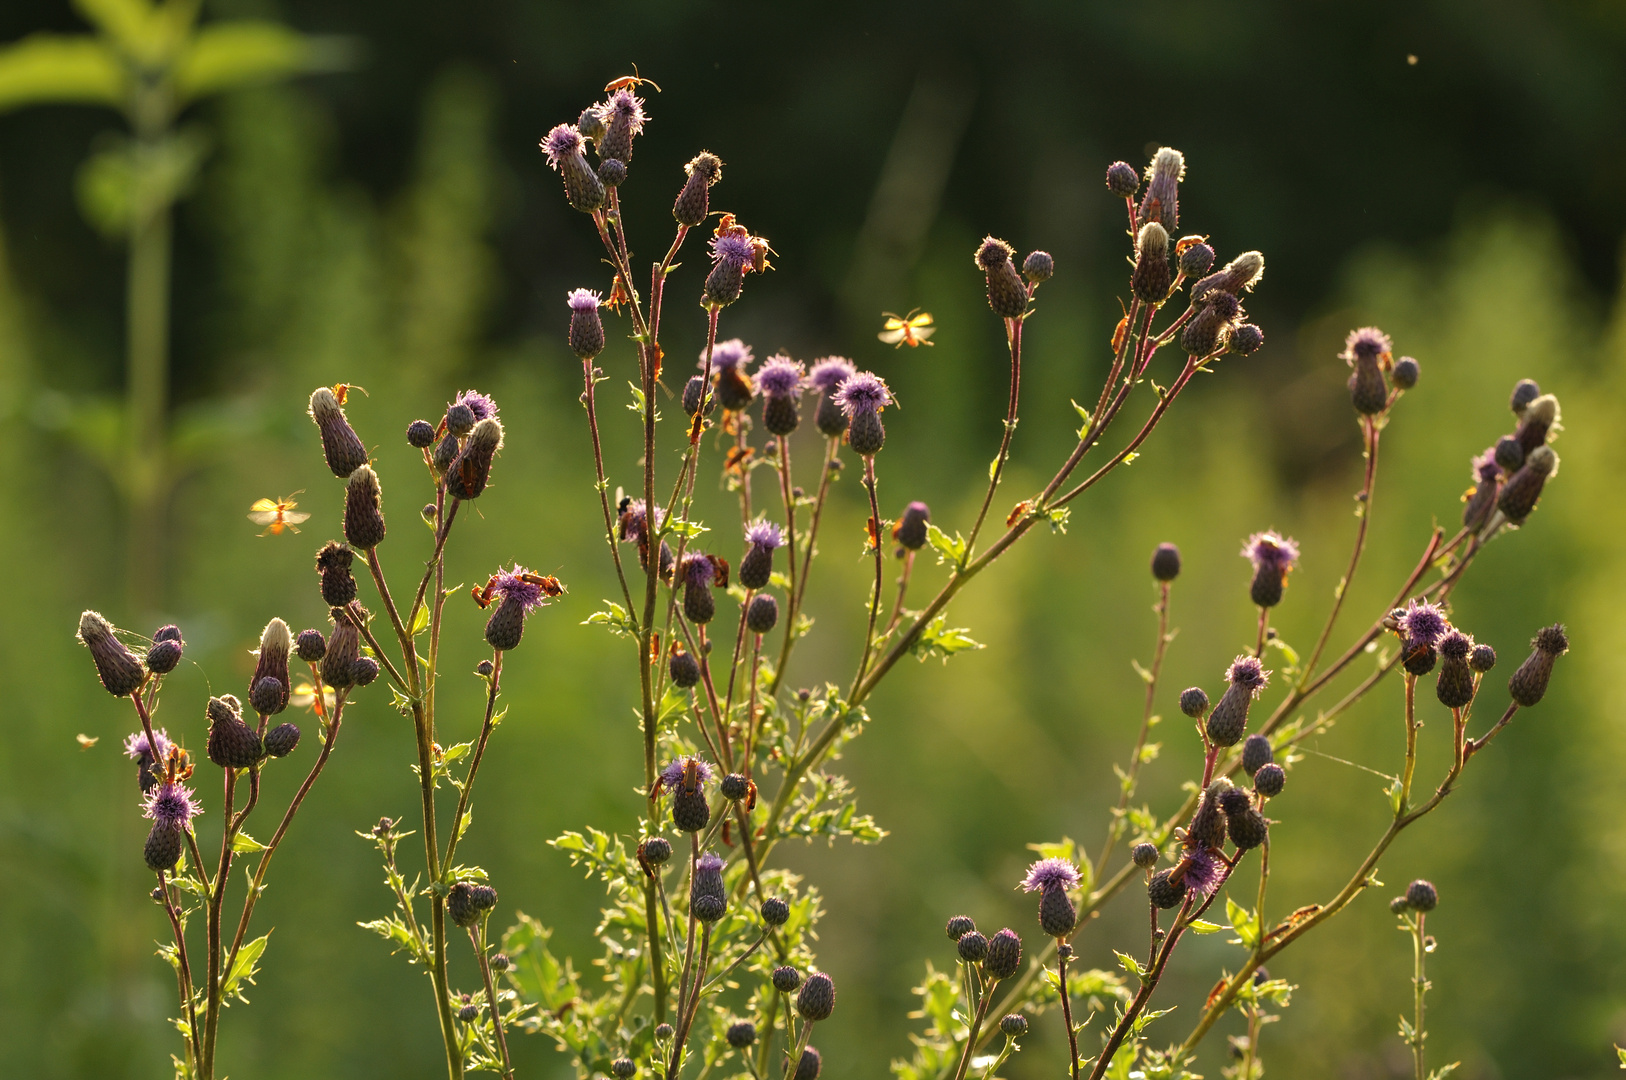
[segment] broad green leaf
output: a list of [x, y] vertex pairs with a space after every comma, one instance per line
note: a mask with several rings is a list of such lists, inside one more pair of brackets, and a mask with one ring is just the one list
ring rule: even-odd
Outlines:
[[234, 836], [232, 842], [232, 849], [234, 853], [248, 853], [259, 852], [267, 850], [267, 846], [259, 842], [244, 831], [239, 831]]
[[430, 623], [430, 605], [426, 603], [419, 606], [413, 620], [410, 630], [411, 635], [415, 637], [427, 630]]
[[74, 5], [84, 17], [114, 42], [119, 50], [147, 68], [162, 68], [168, 65], [191, 31], [200, 5], [196, 2], [168, 2], [156, 5], [146, 0], [75, 0]]
[[1258, 941], [1258, 926], [1255, 914], [1237, 903], [1227, 895], [1226, 902], [1226, 912], [1227, 918], [1239, 939], [1238, 943], [1249, 949], [1256, 948]]
[[91, 37], [36, 33], [0, 51], [0, 112], [36, 103], [84, 103], [117, 106], [124, 98], [126, 73], [110, 45]]
[[270, 933], [243, 944], [222, 986], [222, 997], [235, 996], [247, 1003], [242, 994], [242, 988], [245, 983], [252, 985], [257, 971], [257, 963], [267, 946]]
[[1201, 935], [1205, 935], [1215, 933], [1222, 929], [1221, 925], [1213, 922], [1198, 919], [1193, 921], [1188, 924], [1188, 928], [1194, 933]]
[[954, 654], [962, 651], [982, 649], [984, 646], [969, 637], [966, 628], [947, 628], [945, 615], [939, 615], [926, 626], [910, 645], [909, 652], [923, 662], [930, 657], [940, 657], [945, 661]]
[[966, 542], [957, 532], [952, 540], [935, 524], [927, 523], [928, 542], [939, 554], [939, 564], [946, 562], [958, 566], [963, 564], [966, 553]]

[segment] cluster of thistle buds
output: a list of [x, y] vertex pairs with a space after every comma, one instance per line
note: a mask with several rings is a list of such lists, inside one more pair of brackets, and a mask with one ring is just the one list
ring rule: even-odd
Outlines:
[[1550, 444], [1561, 429], [1559, 401], [1553, 394], [1542, 394], [1536, 381], [1525, 379], [1515, 385], [1509, 403], [1516, 420], [1515, 431], [1499, 439], [1471, 462], [1473, 485], [1464, 496], [1463, 525], [1487, 538], [1504, 525], [1520, 526], [1535, 509], [1546, 482], [1557, 474], [1559, 459]]

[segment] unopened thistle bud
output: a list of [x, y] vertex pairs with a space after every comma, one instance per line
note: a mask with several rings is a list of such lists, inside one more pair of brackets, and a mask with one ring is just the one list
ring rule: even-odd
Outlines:
[[466, 402], [458, 401], [448, 406], [445, 415], [446, 430], [453, 436], [460, 438], [469, 434], [478, 419], [472, 407]]
[[606, 194], [603, 183], [588, 163], [585, 156], [585, 143], [579, 128], [568, 124], [560, 124], [549, 131], [540, 144], [552, 168], [559, 172], [563, 180], [568, 203], [579, 211], [589, 213], [604, 205]]
[[1482, 643], [1475, 645], [1469, 657], [1469, 666], [1474, 672], [1481, 673], [1487, 672], [1494, 668], [1497, 658], [1494, 648], [1488, 644]]
[[1560, 419], [1559, 402], [1553, 394], [1544, 394], [1529, 403], [1523, 413], [1515, 435], [1527, 455], [1546, 443], [1550, 432]]
[[1527, 406], [1542, 395], [1539, 386], [1534, 380], [1522, 379], [1515, 385], [1510, 398], [1510, 408], [1516, 417], [1522, 418]]
[[381, 670], [379, 663], [374, 657], [364, 655], [359, 657], [352, 667], [352, 676], [353, 684], [358, 687], [366, 687], [376, 680]]
[[691, 885], [690, 909], [695, 918], [703, 923], [713, 923], [719, 920], [726, 911], [726, 892], [722, 875], [724, 860], [714, 854], [708, 853], [699, 858]]
[[741, 773], [731, 773], [724, 776], [719, 785], [719, 792], [727, 799], [732, 802], [738, 802], [746, 798], [750, 790], [750, 781]]
[[1214, 780], [1204, 791], [1187, 830], [1186, 844], [1188, 851], [1193, 848], [1217, 848], [1223, 845], [1225, 838], [1225, 814], [1221, 805], [1221, 797], [1231, 789], [1229, 783], [1222, 778]]
[[708, 415], [715, 408], [716, 402], [715, 397], [706, 395], [706, 384], [703, 376], [697, 374], [691, 377], [686, 384], [682, 396], [682, 405], [686, 415], [693, 417], [699, 410], [704, 396]]
[[763, 419], [765, 428], [774, 436], [788, 436], [800, 425], [799, 400], [806, 385], [804, 366], [786, 356], [777, 355], [764, 362], [755, 375], [755, 391], [764, 397]]
[[1110, 165], [1106, 173], [1106, 187], [1112, 195], [1121, 198], [1132, 198], [1139, 189], [1140, 177], [1136, 169], [1125, 161], [1118, 161]]
[[497, 891], [488, 885], [470, 881], [459, 881], [450, 888], [446, 901], [447, 912], [459, 927], [469, 927], [493, 909], [498, 901]]
[[776, 991], [786, 994], [792, 993], [801, 985], [802, 977], [798, 969], [789, 965], [783, 965], [773, 969], [770, 976], [770, 981]]
[[1178, 262], [1179, 272], [1187, 278], [1196, 279], [1208, 273], [1215, 259], [1215, 251], [1211, 246], [1199, 240], [1192, 242], [1196, 238], [1186, 238], [1176, 245], [1179, 255]]
[[1048, 280], [1054, 276], [1054, 260], [1051, 254], [1044, 251], [1036, 250], [1028, 254], [1023, 261], [1023, 274], [1032, 285], [1036, 286]]
[[[1209, 356], [1219, 351], [1228, 340], [1229, 320], [1218, 305], [1205, 302], [1185, 325], [1181, 333], [1181, 349], [1191, 356], [1199, 358]], [[1229, 298], [1233, 306], [1236, 302], [1235, 298], [1226, 293], [1216, 293], [1215, 296]]]
[[147, 652], [144, 661], [147, 670], [156, 675], [163, 675], [172, 672], [181, 660], [183, 652], [183, 642], [176, 640], [157, 640]]
[[1201, 687], [1190, 687], [1181, 693], [1179, 700], [1179, 706], [1182, 712], [1187, 716], [1194, 719], [1200, 718], [1207, 712], [1209, 705], [1209, 697]]
[[1023, 1014], [1008, 1014], [1001, 1019], [999, 1024], [1000, 1032], [1009, 1038], [1018, 1038], [1027, 1034], [1029, 1027], [1028, 1019]]
[[818, 1049], [810, 1045], [804, 1048], [800, 1059], [791, 1080], [818, 1080], [822, 1067], [822, 1059]]
[[1177, 578], [1181, 569], [1181, 557], [1178, 547], [1170, 542], [1157, 545], [1151, 560], [1151, 571], [1155, 580], [1162, 582], [1171, 582]]
[[803, 1019], [812, 1022], [819, 1022], [827, 1019], [833, 1012], [835, 1004], [835, 991], [832, 979], [826, 973], [816, 972], [807, 977], [799, 990], [796, 1002], [796, 1009]]
[[769, 897], [761, 903], [760, 913], [764, 923], [769, 926], [776, 927], [784, 925], [788, 920], [790, 913], [790, 907], [787, 901], [780, 897]]
[[[1496, 503], [1499, 494], [1501, 470], [1496, 460], [1497, 448], [1491, 448], [1471, 460], [1471, 469], [1474, 485], [1464, 497], [1463, 524], [1470, 529], [1476, 529], [1485, 523]], [[1519, 449], [1514, 441], [1513, 448]]]
[[1275, 797], [1280, 794], [1285, 785], [1285, 771], [1279, 764], [1271, 763], [1263, 766], [1254, 773], [1254, 788], [1260, 794], [1268, 798]]
[[1403, 668], [1408, 674], [1418, 677], [1425, 675], [1432, 671], [1436, 665], [1438, 658], [1437, 649], [1431, 646], [1423, 646], [1408, 651], [1402, 661]]
[[783, 534], [777, 525], [759, 519], [746, 530], [745, 538], [748, 548], [738, 567], [738, 581], [748, 589], [760, 589], [769, 584], [772, 572], [774, 551], [783, 544]]
[[1139, 208], [1139, 217], [1141, 221], [1160, 222], [1166, 230], [1174, 230], [1178, 224], [1178, 184], [1183, 179], [1184, 159], [1180, 151], [1167, 147], [1159, 149], [1144, 174], [1148, 184]]
[[101, 682], [107, 691], [117, 697], [127, 696], [135, 692], [143, 683], [147, 674], [136, 655], [116, 637], [110, 623], [97, 612], [87, 610], [82, 613], [77, 634], [78, 640], [89, 649]]
[[1140, 229], [1136, 244], [1136, 257], [1131, 280], [1132, 289], [1136, 297], [1145, 303], [1160, 304], [1167, 298], [1172, 281], [1168, 257], [1168, 233], [1162, 225], [1155, 221], [1149, 221]]
[[757, 1036], [757, 1029], [755, 1024], [747, 1019], [731, 1024], [726, 1031], [726, 1040], [733, 1049], [746, 1049], [755, 1043]]
[[1415, 387], [1420, 374], [1420, 365], [1416, 359], [1408, 356], [1404, 356], [1395, 361], [1391, 374], [1394, 385], [1400, 390], [1409, 390]]
[[1239, 853], [1262, 845], [1268, 837], [1268, 824], [1262, 814], [1250, 807], [1236, 814], [1227, 815], [1227, 830], [1230, 839]]
[[1408, 906], [1413, 909], [1425, 913], [1434, 909], [1438, 902], [1438, 893], [1436, 887], [1431, 883], [1422, 879], [1417, 879], [1409, 884], [1405, 896]]
[[273, 676], [266, 676], [256, 680], [249, 693], [249, 705], [261, 716], [267, 716], [280, 711], [286, 703], [288, 692], [287, 685]]
[[318, 629], [310, 628], [300, 632], [295, 643], [295, 651], [300, 659], [310, 663], [314, 663], [322, 659], [326, 651], [326, 639]]
[[975, 931], [975, 922], [968, 916], [960, 915], [949, 918], [945, 928], [947, 936], [952, 940], [957, 941], [966, 934]]
[[332, 608], [329, 615], [334, 627], [329, 637], [320, 670], [322, 681], [335, 690], [343, 689], [354, 685], [355, 665], [359, 655], [360, 642], [358, 630], [345, 610], [341, 608]]
[[1037, 861], [1031, 865], [1020, 886], [1026, 892], [1040, 892], [1039, 920], [1042, 928], [1049, 936], [1060, 939], [1071, 934], [1076, 925], [1077, 912], [1068, 895], [1068, 890], [1076, 888], [1080, 880], [1079, 870], [1071, 861], [1063, 858], [1050, 858]]
[[837, 356], [830, 356], [814, 363], [809, 376], [810, 386], [822, 393], [815, 417], [815, 423], [821, 433], [829, 437], [838, 437], [844, 434], [849, 424], [836, 394], [844, 381], [855, 373], [856, 369], [850, 360]]
[[1244, 741], [1241, 759], [1243, 771], [1250, 776], [1257, 772], [1262, 766], [1273, 761], [1273, 752], [1269, 738], [1261, 734], [1252, 734]]
[[836, 397], [848, 420], [847, 438], [854, 452], [870, 458], [884, 446], [886, 432], [879, 415], [885, 406], [893, 403], [894, 399], [885, 381], [869, 372], [859, 372], [846, 379], [841, 385]]
[[297, 747], [301, 734], [299, 727], [291, 722], [281, 724], [271, 729], [266, 735], [264, 741], [264, 750], [272, 757], [281, 758], [287, 756]]
[[668, 671], [674, 685], [682, 689], [691, 688], [699, 683], [701, 675], [699, 663], [691, 653], [674, 644], [668, 663]]
[[696, 227], [703, 223], [709, 212], [709, 187], [719, 181], [723, 162], [714, 154], [703, 151], [685, 165], [686, 180], [673, 206], [673, 214], [678, 224], [691, 228]]
[[1473, 646], [1472, 640], [1458, 630], [1451, 630], [1441, 640], [1438, 646], [1440, 662], [1436, 686], [1436, 695], [1441, 704], [1454, 709], [1468, 705], [1474, 697], [1475, 688], [1472, 670], [1468, 662]]
[[599, 180], [607, 189], [619, 187], [625, 181], [628, 169], [626, 163], [613, 158], [601, 160], [597, 173]]
[[1497, 441], [1492, 451], [1494, 463], [1504, 472], [1510, 475], [1523, 465], [1526, 451], [1515, 436], [1504, 436]]
[[1258, 659], [1246, 655], [1237, 657], [1226, 673], [1229, 685], [1224, 695], [1207, 718], [1206, 729], [1210, 740], [1220, 746], [1230, 746], [1241, 740], [1247, 723], [1249, 707], [1266, 686], [1270, 672], [1264, 669]]
[[665, 1042], [671, 1039], [675, 1035], [675, 1030], [671, 1024], [667, 1023], [661, 1023], [655, 1027], [653, 1034], [655, 1038], [658, 1042]]
[[143, 857], [148, 868], [156, 872], [172, 870], [178, 862], [184, 843], [184, 830], [155, 822], [151, 828], [143, 847]]
[[604, 349], [606, 341], [605, 332], [599, 310], [601, 301], [598, 293], [587, 289], [576, 289], [568, 294], [567, 301], [571, 314], [568, 338], [571, 350], [582, 360], [590, 361]]
[[326, 462], [335, 476], [342, 480], [368, 461], [365, 447], [349, 423], [334, 391], [327, 387], [318, 387], [309, 399], [308, 413], [319, 428]]
[[316, 554], [316, 568], [320, 576], [322, 597], [329, 607], [344, 607], [357, 597], [357, 586], [351, 569], [354, 555], [349, 547], [336, 541], [329, 541]]
[[746, 618], [747, 629], [752, 633], [760, 635], [769, 633], [777, 623], [778, 613], [778, 603], [773, 595], [766, 593], [760, 593], [753, 597], [747, 609]]
[[1558, 457], [1551, 447], [1542, 444], [1529, 453], [1523, 466], [1508, 479], [1498, 498], [1497, 507], [1514, 525], [1520, 525], [1535, 509], [1545, 483], [1555, 473], [1559, 463]]
[[431, 463], [437, 474], [445, 474], [455, 460], [460, 448], [460, 443], [456, 436], [449, 433], [437, 444], [431, 456]]
[[1262, 254], [1257, 251], [1248, 251], [1237, 256], [1224, 267], [1193, 284], [1190, 291], [1193, 302], [1202, 302], [1214, 291], [1223, 291], [1238, 297], [1244, 290], [1250, 290], [1262, 277], [1264, 262]]
[[1410, 910], [1410, 906], [1409, 902], [1405, 896], [1401, 895], [1392, 898], [1389, 904], [1389, 909], [1393, 915], [1401, 915]]
[[467, 500], [479, 497], [487, 486], [494, 456], [501, 448], [503, 441], [503, 426], [494, 416], [479, 421], [471, 432], [465, 445], [446, 473], [447, 492], [457, 498]]
[[926, 502], [914, 501], [907, 505], [904, 512], [895, 525], [892, 533], [893, 537], [905, 550], [916, 551], [922, 548], [928, 541], [928, 525], [930, 521], [930, 511]]
[[1295, 541], [1281, 536], [1272, 530], [1254, 534], [1247, 539], [1241, 554], [1252, 563], [1254, 570], [1250, 593], [1253, 603], [1263, 608], [1273, 607], [1280, 603], [1288, 575], [1295, 566], [1300, 553]]
[[604, 137], [607, 130], [605, 123], [602, 105], [592, 105], [582, 111], [576, 125], [583, 138], [596, 142]]
[[986, 957], [988, 945], [987, 938], [973, 928], [957, 937], [957, 954], [961, 960], [967, 963], [979, 963]]
[[1510, 697], [1521, 706], [1530, 707], [1539, 703], [1546, 691], [1555, 660], [1569, 650], [1567, 636], [1563, 624], [1555, 624], [1540, 630], [1532, 642], [1533, 651], [1510, 678], [1508, 686]]
[[1014, 250], [1011, 245], [995, 237], [988, 236], [981, 241], [974, 255], [974, 262], [985, 274], [987, 299], [993, 311], [1004, 318], [1020, 318], [1026, 309], [1028, 300], [1027, 290], [1013, 262]]
[[1262, 348], [1264, 336], [1261, 328], [1255, 324], [1245, 323], [1232, 327], [1227, 342], [1229, 351], [1245, 356], [1250, 355]]
[[663, 865], [670, 859], [673, 852], [671, 843], [663, 837], [654, 836], [645, 839], [640, 845], [639, 851], [643, 860], [651, 865], [658, 866]]
[[235, 697], [227, 696], [210, 698], [206, 709], [209, 725], [206, 749], [207, 755], [212, 762], [224, 768], [247, 768], [259, 761], [262, 755], [261, 738], [241, 720], [240, 705]]
[[1160, 871], [1153, 875], [1148, 882], [1148, 898], [1153, 906], [1165, 910], [1177, 907], [1183, 902], [1187, 889], [1183, 878], [1175, 880], [1173, 868]]
[[375, 547], [385, 538], [386, 528], [381, 509], [381, 487], [376, 473], [368, 464], [359, 467], [351, 474], [347, 486], [344, 520], [345, 538], [353, 548], [367, 550]]
[[1021, 967], [1022, 946], [1020, 937], [1008, 927], [991, 936], [988, 945], [988, 954], [982, 964], [983, 972], [995, 980], [1003, 980], [1014, 976]]
[[426, 449], [434, 443], [435, 437], [435, 427], [426, 420], [418, 419], [409, 424], [406, 434], [409, 445], [419, 449]]

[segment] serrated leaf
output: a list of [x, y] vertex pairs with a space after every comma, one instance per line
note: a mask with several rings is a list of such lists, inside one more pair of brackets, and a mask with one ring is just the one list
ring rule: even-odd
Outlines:
[[1144, 975], [1144, 970], [1136, 958], [1124, 952], [1113, 950], [1118, 959], [1120, 966], [1127, 972], [1139, 978]]
[[238, 854], [259, 852], [267, 850], [267, 846], [259, 842], [244, 831], [239, 831], [233, 836], [232, 845], [233, 852]]
[[935, 524], [927, 523], [928, 542], [939, 553], [939, 564], [948, 563], [958, 566], [963, 565], [966, 553], [966, 542], [957, 531], [952, 540]]
[[253, 985], [259, 959], [268, 945], [269, 933], [243, 945], [222, 986], [222, 997], [235, 997], [246, 1002], [242, 990], [244, 983]]
[[939, 657], [946, 661], [950, 656], [962, 651], [983, 649], [983, 645], [970, 638], [966, 628], [950, 628], [946, 626], [946, 615], [939, 615], [930, 622], [916, 637], [910, 646], [909, 652], [923, 662], [930, 657]]

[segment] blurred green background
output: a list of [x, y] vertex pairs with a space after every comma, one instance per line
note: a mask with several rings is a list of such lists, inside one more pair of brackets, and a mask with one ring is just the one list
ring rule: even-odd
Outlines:
[[[947, 528], [969, 524], [998, 435], [1006, 361], [969, 254], [985, 231], [1057, 255], [1029, 327], [1023, 421], [1000, 509], [1040, 485], [1070, 444], [1071, 398], [1094, 396], [1126, 283], [1121, 209], [1100, 187], [1105, 165], [1169, 143], [1187, 153], [1181, 229], [1211, 234], [1222, 258], [1260, 247], [1268, 273], [1249, 306], [1267, 346], [1196, 385], [1138, 460], [1079, 504], [1068, 536], [1034, 535], [953, 610], [987, 650], [897, 672], [871, 704], [876, 721], [841, 763], [891, 837], [877, 848], [783, 849], [827, 895], [820, 959], [839, 984], [842, 1008], [818, 1033], [828, 1077], [882, 1076], [906, 1042], [921, 961], [950, 962], [942, 922], [959, 911], [1038, 940], [1029, 900], [1012, 891], [1032, 841], [1069, 835], [1095, 849], [1135, 727], [1154, 632], [1147, 556], [1164, 539], [1184, 549], [1162, 712], [1183, 685], [1208, 686], [1253, 634], [1240, 539], [1270, 525], [1299, 538], [1305, 556], [1275, 623], [1290, 643], [1309, 643], [1347, 558], [1360, 449], [1336, 354], [1347, 328], [1378, 322], [1424, 371], [1385, 435], [1372, 543], [1343, 626], [1351, 636], [1387, 600], [1435, 521], [1455, 522], [1469, 458], [1510, 427], [1507, 390], [1528, 375], [1564, 402], [1563, 470], [1527, 527], [1487, 549], [1456, 598], [1456, 620], [1503, 653], [1491, 697], [1539, 624], [1567, 621], [1574, 646], [1541, 707], [1521, 716], [1440, 812], [1398, 842], [1380, 869], [1391, 887], [1421, 875], [1439, 883], [1430, 1055], [1474, 1078], [1611, 1076], [1626, 1029], [1622, 556], [1626, 333], [1619, 260], [1626, 217], [1626, 7], [1600, 2], [1169, 3], [626, 4], [208, 3], [204, 21], [253, 17], [328, 36], [321, 73], [215, 94], [179, 116], [201, 162], [175, 213], [170, 477], [147, 558], [162, 576], [132, 584], [119, 468], [125, 376], [125, 245], [96, 230], [97, 188], [81, 167], [128, 128], [106, 107], [37, 105], [0, 114], [0, 426], [6, 584], [0, 603], [7, 781], [0, 789], [0, 1073], [21, 1077], [167, 1076], [173, 984], [151, 949], [166, 929], [148, 899], [132, 770], [117, 750], [132, 721], [97, 685], [72, 628], [87, 605], [144, 634], [172, 619], [186, 630], [188, 662], [168, 682], [160, 723], [199, 746], [206, 691], [243, 693], [259, 628], [274, 614], [301, 628], [322, 616], [310, 556], [337, 529], [341, 501], [302, 409], [314, 385], [365, 385], [349, 413], [379, 459], [392, 531], [381, 554], [403, 580], [428, 548], [412, 521], [427, 488], [400, 431], [467, 385], [499, 397], [508, 438], [493, 487], [455, 539], [450, 580], [475, 581], [515, 558], [566, 580], [569, 598], [538, 617], [505, 675], [510, 713], [486, 766], [466, 856], [492, 869], [506, 910], [536, 914], [586, 963], [599, 893], [543, 841], [585, 823], [630, 829], [641, 771], [628, 646], [579, 624], [614, 587], [598, 533], [576, 363], [563, 344], [567, 288], [608, 286], [588, 222], [570, 210], [534, 145], [633, 63], [661, 84], [624, 193], [633, 245], [649, 260], [667, 240], [681, 162], [706, 147], [729, 163], [712, 201], [771, 239], [780, 257], [722, 322], [764, 355], [846, 353], [887, 377], [901, 398], [879, 466], [884, 514], [924, 497]], [[379, 868], [354, 829], [414, 811], [410, 732], [378, 686], [361, 696], [330, 767], [280, 856], [256, 921], [275, 930], [252, 1005], [225, 1017], [221, 1061], [235, 1078], [435, 1076], [438, 1051], [424, 983], [356, 924], [387, 907]], [[1409, 954], [1378, 891], [1271, 966], [1301, 989], [1261, 1048], [1272, 1075], [1371, 1078], [1410, 1074], [1394, 1017], [1409, 1005]], [[1310, 748], [1275, 811], [1272, 916], [1331, 894], [1383, 827], [1382, 781], [1335, 758], [1388, 772], [1399, 758], [1399, 684], [1387, 683]], [[792, 685], [847, 679], [864, 611], [860, 488], [839, 483], [812, 608], [820, 623], [793, 663]], [[1219, 935], [1190, 941], [1173, 963], [1154, 1043], [1183, 1037], [1220, 968], [1239, 956]], [[613, 328], [604, 406], [613, 483], [632, 484], [638, 448], [618, 391], [633, 359]], [[0, 40], [91, 32], [83, 14], [58, 0], [10, 0], [0, 11]], [[665, 343], [677, 371], [701, 345], [696, 240], [668, 305]], [[1142, 792], [1165, 810], [1200, 763], [1196, 739], [1169, 723]], [[1125, 895], [1077, 939], [1085, 964], [1111, 967], [1110, 946], [1142, 948], [1144, 910]], [[880, 312], [920, 305], [938, 316], [936, 348], [896, 354], [874, 340]], [[243, 516], [254, 499], [304, 488], [305, 534], [260, 538]], [[446, 655], [452, 690], [479, 656], [481, 615], [456, 598]], [[1008, 1075], [1054, 1075], [1059, 1025], [1047, 1017]], [[479, 685], [443, 697], [449, 742], [478, 728]], [[518, 1041], [525, 1074], [567, 1076], [569, 1064], [541, 1040]], [[1446, 725], [1430, 713], [1423, 776], [1443, 767]], [[301, 767], [269, 770], [271, 804], [285, 799]], [[730, 521], [727, 497], [702, 483], [708, 518]], [[1201, 1068], [1217, 1076], [1225, 1047], [1216, 1031]]]

